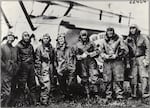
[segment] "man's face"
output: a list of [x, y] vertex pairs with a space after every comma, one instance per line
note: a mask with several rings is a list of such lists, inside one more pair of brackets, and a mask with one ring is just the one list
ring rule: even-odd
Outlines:
[[82, 41], [86, 41], [88, 37], [87, 38], [87, 34], [81, 34], [81, 37]]
[[48, 36], [44, 36], [43, 38], [43, 42], [44, 44], [48, 44], [50, 39]]
[[14, 36], [10, 35], [7, 37], [7, 42], [8, 44], [12, 44], [13, 43], [15, 39]]
[[58, 38], [58, 41], [60, 45], [63, 45], [65, 42], [64, 36], [63, 38], [62, 36]]
[[136, 32], [136, 28], [135, 27], [131, 27], [130, 29], [130, 33], [134, 35]]
[[29, 42], [30, 41], [30, 37], [28, 33], [24, 33], [23, 35], [23, 39], [25, 42]]
[[107, 35], [109, 38], [113, 37], [113, 31], [107, 31]]

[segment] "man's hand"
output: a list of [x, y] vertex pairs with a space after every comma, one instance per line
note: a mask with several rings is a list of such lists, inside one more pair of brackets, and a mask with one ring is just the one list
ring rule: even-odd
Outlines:
[[144, 66], [147, 67], [149, 65], [149, 61], [145, 59], [143, 61]]
[[57, 71], [58, 75], [63, 76], [63, 75], [62, 71], [58, 70]]
[[87, 57], [88, 55], [85, 53], [81, 54], [83, 55], [77, 55], [77, 59], [80, 60], [81, 60]]
[[110, 55], [105, 55], [104, 57], [105, 59], [109, 59]]
[[109, 56], [109, 59], [116, 59], [117, 55], [115, 54], [113, 54]]
[[39, 69], [34, 69], [35, 74], [36, 76], [40, 76], [41, 74], [41, 70]]
[[7, 61], [11, 64], [14, 64], [14, 61], [13, 60], [9, 60]]
[[59, 68], [61, 67], [57, 68], [59, 67], [56, 68], [57, 70], [58, 75], [63, 76], [63, 72], [66, 70], [66, 66], [63, 67]]
[[82, 58], [86, 58], [88, 56], [88, 52], [87, 54], [86, 52], [82, 54]]

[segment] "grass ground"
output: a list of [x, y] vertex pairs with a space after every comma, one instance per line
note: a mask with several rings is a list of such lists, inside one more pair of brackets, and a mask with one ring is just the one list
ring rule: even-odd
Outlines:
[[[56, 93], [52, 96], [51, 97], [49, 101], [49, 105], [48, 106], [44, 106], [40, 105], [36, 107], [40, 107], [38, 108], [42, 107], [55, 108], [149, 108], [150, 106], [150, 98], [145, 99], [143, 103], [142, 100], [138, 99], [139, 100], [133, 100], [127, 99], [121, 100], [121, 103], [120, 101], [118, 105], [118, 102], [115, 100], [114, 100], [110, 103], [106, 105], [106, 99], [101, 97], [98, 98], [92, 97], [91, 98], [87, 100], [84, 95], [80, 94], [79, 96], [79, 94], [71, 98], [73, 99], [69, 100], [70, 99], [64, 99], [62, 95], [61, 96], [59, 92], [54, 92]], [[28, 105], [29, 99], [27, 95], [26, 98], [26, 99], [21, 98], [15, 99], [15, 106], [18, 107], [30, 107], [32, 106]]]
[[[149, 108], [149, 105], [147, 104], [141, 103], [141, 100], [131, 100], [133, 101], [129, 100], [125, 100], [124, 102], [126, 103], [123, 105], [120, 104], [119, 106], [116, 102], [117, 101], [114, 101], [108, 105], [105, 105], [104, 102], [106, 100], [101, 99], [97, 100], [90, 99], [87, 103], [87, 100], [85, 99], [81, 99], [77, 101], [62, 101], [58, 103], [54, 103], [56, 102], [50, 104], [48, 107], [55, 108]], [[150, 100], [149, 98], [148, 100]]]

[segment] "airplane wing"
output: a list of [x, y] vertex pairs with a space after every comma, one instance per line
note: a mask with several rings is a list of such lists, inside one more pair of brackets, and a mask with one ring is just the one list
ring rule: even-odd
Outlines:
[[133, 17], [131, 17], [124, 15], [112, 12], [101, 9], [99, 9], [85, 5], [74, 1], [62, 1], [64, 2], [74, 4], [76, 6], [80, 6], [88, 8], [93, 10], [102, 11], [105, 13], [112, 14], [113, 15], [120, 16], [120, 15], [125, 18], [132, 18], [133, 20]]
[[102, 32], [106, 31], [106, 28], [109, 26], [115, 27], [115, 31], [120, 34], [127, 34], [128, 32], [128, 25], [120, 24], [112, 22], [102, 21], [93, 20], [85, 19], [77, 18], [73, 17], [69, 17], [65, 16], [67, 17], [63, 17], [62, 22], [59, 24], [66, 27], [66, 28], [73, 29], [82, 29], [91, 30], [95, 31]]
[[104, 13], [113, 14], [111, 15], [122, 16], [120, 17], [135, 19], [132, 17], [130, 17], [126, 15], [116, 13], [108, 11], [105, 10], [92, 7], [79, 3], [75, 1], [71, 1], [68, 0], [64, 1], [56, 1], [58, 2], [54, 1], [39, 1], [37, 2], [45, 3], [53, 5], [65, 6], [58, 3], [59, 2], [64, 2], [68, 4], [71, 4], [75, 6], [79, 6], [87, 8], [98, 11], [103, 11]]
[[[121, 23], [121, 19], [122, 17], [127, 18], [129, 18], [129, 21], [131, 17], [124, 15], [116, 13], [115, 13], [101, 9], [98, 9], [94, 7], [87, 6], [87, 5], [72, 1], [67, 1], [69, 0], [63, 1], [44, 1], [40, 0], [42, 1], [35, 1], [38, 2], [47, 4], [45, 6], [45, 7], [41, 13], [39, 13], [39, 16], [29, 15], [27, 14], [29, 13], [24, 12], [32, 29], [33, 30], [35, 30], [36, 29], [30, 20], [30, 18], [35, 18], [40, 17], [38, 18], [42, 20], [45, 19], [51, 19], [55, 20], [59, 19], [63, 19], [61, 23], [63, 25], [68, 25], [70, 27], [77, 28], [73, 25], [77, 25], [78, 22], [82, 22], [81, 23], [85, 20], [79, 18], [75, 18], [75, 19], [79, 19], [79, 21], [74, 21], [77, 23], [72, 23], [74, 24], [70, 23], [71, 22], [73, 22], [70, 20], [74, 19], [73, 16], [69, 16], [69, 12], [72, 13], [70, 12], [73, 8], [74, 9], [80, 12], [83, 12], [84, 15], [84, 11], [88, 11], [84, 9], [85, 10], [78, 8], [76, 8], [77, 6], [82, 7], [88, 8], [89, 9], [94, 10], [96, 11], [92, 14], [100, 15], [98, 14], [105, 15], [104, 13], [105, 13], [118, 16], [119, 18], [119, 23]], [[65, 7], [65, 12], [64, 10], [61, 16], [53, 15], [51, 15], [51, 12], [50, 14], [48, 10], [48, 14], [44, 14], [48, 9], [49, 5], [50, 6], [53, 5], [57, 5], [59, 7]], [[104, 26], [105, 25], [107, 25], [107, 26], [111, 24], [111, 22], [106, 22], [105, 24], [101, 24]], [[62, 18], [64, 17], [70, 17], [70, 19], [68, 20], [68, 18]], [[89, 28], [89, 29], [94, 28], [92, 27], [96, 27], [94, 26]], [[96, 20], [97, 23], [100, 20]], [[22, 5], [22, 9], [25, 10], [23, 7]], [[18, 2], [21, 4], [21, 1]], [[87, 21], [85, 24], [86, 26]], [[85, 28], [88, 27], [87, 25]], [[57, 13], [57, 12], [58, 11], [54, 12]], [[70, 22], [68, 24], [68, 21]], [[114, 24], [113, 22], [112, 26]], [[102, 13], [97, 13], [100, 12]], [[116, 24], [118, 24], [117, 22]], [[107, 23], [109, 24], [106, 24]], [[97, 31], [97, 28], [96, 29]]]

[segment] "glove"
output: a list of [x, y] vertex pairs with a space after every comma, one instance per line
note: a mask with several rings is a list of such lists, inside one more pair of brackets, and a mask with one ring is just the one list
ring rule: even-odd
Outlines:
[[77, 55], [77, 59], [80, 60], [81, 60], [87, 57], [88, 55], [85, 53], [81, 54], [83, 55]]
[[115, 54], [113, 54], [109, 56], [109, 59], [116, 59], [117, 55]]
[[9, 60], [6, 64], [6, 68], [5, 68], [8, 73], [11, 73], [13, 70], [13, 65]]
[[109, 59], [110, 55], [106, 55], [105, 54], [104, 59]]
[[35, 74], [36, 76], [40, 76], [41, 74], [41, 70], [39, 69], [34, 69]]
[[61, 68], [56, 67], [58, 68], [56, 68], [57, 70], [58, 75], [63, 76], [63, 70], [64, 72], [66, 68], [65, 67]]
[[81, 57], [84, 58], [86, 58], [88, 56], [87, 53], [83, 53]]
[[94, 57], [98, 54], [96, 52], [92, 52], [87, 54], [89, 55], [87, 56]]
[[143, 61], [144, 66], [147, 67], [149, 65], [149, 61], [145, 59]]
[[130, 67], [131, 67], [129, 63], [126, 65], [127, 70], [128, 69], [130, 69]]

